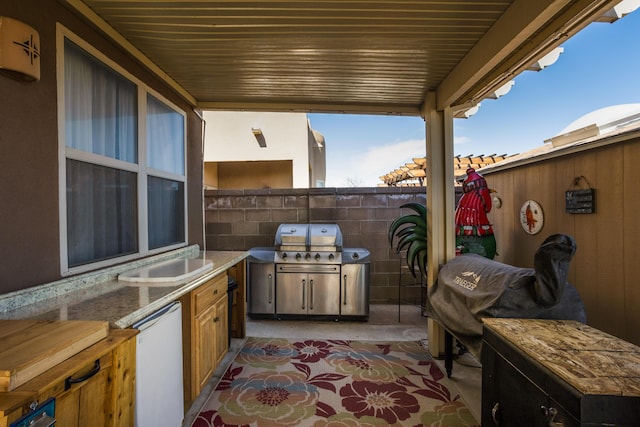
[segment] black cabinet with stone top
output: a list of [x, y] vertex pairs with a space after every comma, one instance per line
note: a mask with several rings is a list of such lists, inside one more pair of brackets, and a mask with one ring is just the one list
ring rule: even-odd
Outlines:
[[482, 426], [640, 426], [640, 347], [634, 345], [578, 322], [534, 319], [485, 319], [482, 352]]

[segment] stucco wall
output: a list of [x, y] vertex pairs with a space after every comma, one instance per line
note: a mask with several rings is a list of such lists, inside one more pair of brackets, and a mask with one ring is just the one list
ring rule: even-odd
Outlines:
[[187, 113], [188, 223], [188, 244], [202, 243], [201, 167], [202, 155], [201, 122], [186, 102], [117, 46], [82, 20], [78, 15], [55, 0], [0, 1], [0, 16], [7, 16], [27, 23], [39, 32], [41, 43], [41, 78], [40, 82], [26, 83], [0, 75], [0, 145], [2, 151], [0, 165], [0, 294], [60, 279], [59, 229], [57, 87], [56, 62], [56, 22], [60, 22]]
[[[211, 111], [203, 112], [206, 123], [204, 157], [206, 162], [268, 161], [281, 160], [291, 160], [292, 188], [305, 188], [311, 186], [309, 180], [310, 156], [308, 144], [308, 122], [306, 113]], [[252, 128], [260, 129], [267, 147], [261, 147], [252, 131]]]
[[226, 189], [252, 189], [275, 188], [292, 188], [292, 161], [288, 160], [280, 161], [260, 161], [205, 163], [205, 174], [210, 167], [215, 166], [217, 170], [216, 180], [218, 185], [211, 185], [209, 181], [205, 181], [206, 188], [217, 189], [221, 190]]
[[[410, 202], [426, 203], [426, 193], [424, 188], [415, 187], [393, 188], [341, 188], [272, 190], [209, 190], [205, 191], [206, 219], [206, 250], [247, 250], [253, 247], [273, 247], [276, 230], [281, 223], [337, 223], [342, 230], [344, 247], [362, 247], [371, 251], [371, 274], [370, 303], [397, 302], [400, 267], [404, 262], [389, 245], [387, 234], [388, 227], [396, 217], [413, 211], [399, 208], [404, 204]], [[419, 290], [415, 288], [403, 291], [402, 298], [419, 303]], [[403, 274], [403, 284], [409, 284], [410, 275]]]

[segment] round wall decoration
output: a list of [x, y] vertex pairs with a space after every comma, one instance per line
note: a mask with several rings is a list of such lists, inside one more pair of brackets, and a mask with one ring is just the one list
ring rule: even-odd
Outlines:
[[502, 205], [502, 201], [500, 197], [496, 195], [495, 194], [492, 198], [492, 204], [495, 208], [500, 209]]
[[520, 210], [520, 222], [523, 229], [529, 234], [537, 234], [542, 229], [544, 222], [544, 217], [542, 208], [535, 200], [527, 200], [522, 206]]

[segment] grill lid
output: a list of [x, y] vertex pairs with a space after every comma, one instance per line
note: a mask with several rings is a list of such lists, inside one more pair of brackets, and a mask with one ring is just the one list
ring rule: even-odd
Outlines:
[[307, 224], [281, 224], [277, 230], [275, 238], [275, 246], [277, 250], [299, 250], [303, 251], [306, 250], [309, 225]]
[[312, 251], [328, 251], [326, 250], [338, 251], [342, 250], [342, 236], [341, 231], [337, 224], [309, 224], [309, 250]]
[[275, 238], [275, 249], [283, 251], [342, 251], [342, 236], [340, 228], [337, 224], [281, 224], [278, 228]]

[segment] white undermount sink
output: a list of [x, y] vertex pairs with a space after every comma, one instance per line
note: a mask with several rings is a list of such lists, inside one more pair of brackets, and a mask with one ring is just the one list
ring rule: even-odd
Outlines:
[[213, 269], [213, 263], [209, 260], [201, 258], [192, 258], [188, 259], [180, 258], [156, 263], [121, 273], [118, 277], [118, 280], [146, 286], [167, 286], [174, 285], [178, 282], [184, 282], [191, 278], [205, 273]]

